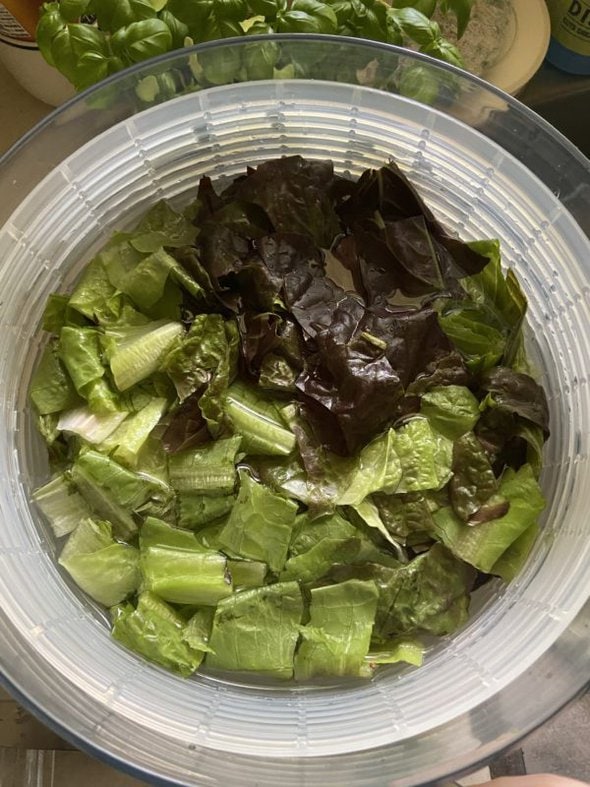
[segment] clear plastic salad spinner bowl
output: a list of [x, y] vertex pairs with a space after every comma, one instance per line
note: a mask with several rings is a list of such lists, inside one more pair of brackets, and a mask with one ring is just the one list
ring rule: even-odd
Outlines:
[[[590, 466], [588, 461], [590, 428], [590, 240], [590, 163], [556, 131], [515, 100], [458, 70], [390, 46], [326, 36], [279, 36], [222, 41], [176, 52], [118, 74], [58, 109], [7, 153], [0, 165], [0, 404], [0, 662], [4, 685], [40, 718], [77, 745], [144, 780], [164, 784], [241, 785], [415, 785], [435, 782], [469, 769], [507, 747], [550, 716], [590, 681]], [[55, 563], [55, 543], [30, 501], [30, 491], [47, 477], [45, 450], [35, 432], [25, 392], [41, 345], [39, 322], [48, 294], [68, 287], [113, 230], [129, 227], [155, 200], [189, 201], [202, 174], [214, 179], [237, 175], [245, 166], [286, 154], [332, 159], [337, 170], [355, 176], [394, 157], [447, 227], [465, 239], [500, 238], [504, 263], [516, 269], [529, 302], [527, 343], [550, 404], [552, 434], [546, 446], [542, 485], [547, 501], [542, 532], [521, 574], [508, 586], [491, 583], [474, 603], [470, 620], [459, 633], [430, 648], [421, 669], [396, 665], [380, 669], [371, 680], [326, 685], [273, 687], [211, 677], [205, 672], [186, 681], [138, 658], [111, 640], [105, 617], [75, 590]], [[243, 67], [249, 46], [273, 46], [294, 66], [279, 73]]]

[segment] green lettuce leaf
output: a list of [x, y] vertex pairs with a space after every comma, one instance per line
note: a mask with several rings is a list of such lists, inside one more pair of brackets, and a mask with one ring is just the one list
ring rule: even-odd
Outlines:
[[388, 531], [395, 539], [408, 544], [423, 542], [431, 537], [434, 531], [434, 523], [432, 517], [431, 503], [425, 496], [418, 493], [403, 495], [395, 495], [375, 494], [372, 498], [376, 505], [381, 519]]
[[75, 310], [92, 321], [102, 325], [107, 325], [118, 320], [120, 316], [123, 303], [121, 296], [110, 280], [102, 261], [99, 256], [93, 260], [86, 266], [69, 299], [68, 307]]
[[169, 468], [170, 482], [177, 492], [183, 494], [229, 495], [233, 492], [236, 479], [235, 463], [241, 439], [238, 435], [209, 443], [202, 447], [186, 452], [170, 455], [169, 460]]
[[142, 546], [140, 557], [140, 564], [142, 576], [142, 589], [151, 591], [164, 600], [172, 603], [214, 606], [222, 599], [232, 594], [233, 590], [230, 576], [227, 570], [226, 557], [214, 551], [205, 551], [197, 544], [194, 550], [167, 545], [158, 545]]
[[294, 434], [287, 429], [275, 401], [265, 396], [257, 390], [242, 383], [234, 383], [228, 390], [225, 401], [226, 411], [234, 431], [242, 437], [241, 447], [244, 452], [254, 455], [288, 455], [294, 450], [296, 442]]
[[140, 579], [138, 550], [126, 544], [116, 543], [112, 537], [110, 523], [104, 522], [97, 523], [90, 519], [84, 519], [77, 527], [70, 536], [59, 558], [59, 562], [73, 578], [80, 588], [98, 602], [109, 607], [119, 603], [138, 588]]
[[101, 449], [111, 452], [114, 459], [128, 467], [137, 469], [139, 454], [150, 434], [162, 417], [168, 407], [168, 401], [164, 398], [159, 397], [153, 399], [137, 412], [127, 416], [123, 422], [102, 441]]
[[509, 468], [504, 472], [499, 485], [498, 494], [510, 503], [508, 512], [500, 517], [472, 527], [462, 522], [454, 513], [451, 508], [442, 508], [433, 514], [438, 537], [456, 556], [484, 572], [489, 573], [501, 556], [522, 534], [535, 524], [545, 505], [544, 499], [532, 469], [529, 465], [524, 465], [516, 472]]
[[206, 653], [212, 652], [209, 643], [212, 625], [215, 612], [214, 607], [205, 607], [198, 610], [188, 621], [183, 633], [183, 639], [193, 649]]
[[422, 666], [423, 660], [424, 648], [417, 639], [400, 637], [377, 647], [372, 647], [366, 657], [366, 660], [372, 668], [382, 664], [389, 664], [403, 662], [410, 664], [417, 667]]
[[424, 418], [414, 418], [396, 431], [393, 446], [401, 464], [402, 476], [397, 489], [398, 493], [414, 492], [418, 491], [441, 488], [451, 478], [452, 442], [432, 428], [428, 420]]
[[421, 396], [421, 414], [427, 417], [432, 427], [447, 438], [454, 441], [467, 432], [472, 430], [480, 415], [479, 402], [466, 386], [446, 385], [432, 388]]
[[256, 587], [260, 587], [264, 585], [266, 576], [268, 572], [268, 568], [267, 564], [259, 561], [237, 560], [228, 560], [228, 570], [231, 575], [234, 587], [237, 590]]
[[68, 534], [74, 530], [82, 520], [91, 516], [91, 511], [85, 500], [78, 492], [75, 486], [68, 480], [64, 474], [60, 474], [44, 485], [34, 491], [32, 498], [50, 524], [54, 534], [58, 538]]
[[157, 251], [162, 247], [180, 247], [193, 245], [198, 230], [187, 218], [184, 214], [176, 212], [167, 202], [162, 200], [156, 203], [145, 215], [135, 229], [130, 240], [131, 245], [142, 253], [152, 253]]
[[183, 550], [194, 551], [198, 550], [203, 551], [193, 532], [177, 527], [175, 527], [164, 521], [155, 517], [148, 516], [143, 523], [139, 532], [139, 542], [140, 550], [144, 551], [153, 546], [157, 546], [175, 548]]
[[185, 677], [191, 675], [199, 666], [203, 658], [203, 652], [192, 647], [184, 638], [186, 626], [183, 620], [168, 604], [147, 591], [140, 594], [136, 608], [128, 603], [114, 607], [111, 611], [111, 615], [113, 623], [112, 636], [126, 647], [149, 660]]
[[111, 329], [106, 332], [107, 352], [115, 384], [120, 391], [126, 390], [158, 371], [162, 365], [168, 352], [178, 338], [185, 333], [181, 323], [158, 320], [147, 324], [115, 330]]
[[539, 533], [539, 525], [535, 522], [526, 529], [501, 555], [491, 568], [490, 573], [499, 576], [507, 583], [511, 581], [519, 574], [527, 559]]
[[126, 539], [137, 530], [136, 517], [142, 514], [152, 514], [157, 515], [170, 509], [172, 502], [172, 490], [163, 482], [152, 476], [140, 475], [125, 468], [109, 457], [90, 449], [78, 457], [71, 468], [71, 477], [83, 497], [96, 514], [112, 522], [118, 537]]
[[241, 672], [255, 672], [261, 675], [282, 680], [289, 680], [293, 675], [294, 650], [298, 641], [304, 602], [297, 582], [284, 582], [240, 592], [218, 603], [209, 642], [212, 652], [207, 655], [206, 666], [216, 670], [237, 670]]
[[198, 529], [225, 516], [231, 511], [236, 499], [234, 495], [222, 495], [216, 496], [201, 494], [178, 494], [178, 523], [180, 527]]
[[29, 395], [37, 411], [41, 415], [56, 413], [76, 406], [81, 401], [77, 393], [73, 383], [60, 359], [58, 346], [56, 342], [51, 342], [46, 347], [32, 378], [29, 389]]
[[297, 512], [297, 503], [280, 497], [261, 484], [253, 480], [247, 471], [239, 470], [240, 487], [236, 502], [219, 536], [220, 544], [236, 555], [266, 563], [274, 573], [279, 573], [284, 566]]
[[369, 649], [378, 600], [378, 591], [374, 582], [353, 580], [334, 585], [311, 589], [310, 621], [301, 629], [302, 640], [295, 659], [295, 676], [299, 681], [321, 676], [366, 676], [365, 660]]
[[[462, 521], [469, 523], [477, 513], [478, 523], [482, 521], [480, 516], [482, 509], [488, 501], [498, 491], [498, 483], [487, 455], [482, 445], [473, 433], [469, 432], [458, 439], [453, 446], [453, 476], [449, 484], [450, 500], [455, 513]], [[496, 518], [497, 514], [488, 518]]]
[[62, 412], [57, 423], [57, 429], [69, 434], [76, 434], [88, 443], [96, 445], [103, 443], [121, 424], [128, 416], [127, 411], [102, 414], [95, 414], [87, 405]]
[[380, 593], [374, 634], [382, 641], [387, 641], [393, 636], [420, 631], [441, 635], [454, 632], [468, 619], [469, 594], [475, 575], [472, 569], [457, 559], [442, 544], [435, 544], [431, 549], [415, 558], [409, 564], [393, 570], [380, 569], [380, 577], [376, 578]]

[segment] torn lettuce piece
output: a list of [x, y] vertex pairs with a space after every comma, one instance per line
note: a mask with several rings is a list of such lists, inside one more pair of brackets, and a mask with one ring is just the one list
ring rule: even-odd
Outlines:
[[217, 670], [236, 670], [242, 672], [254, 672], [267, 677], [285, 680], [292, 678], [294, 654], [299, 635], [303, 609], [303, 601], [301, 591], [297, 582], [282, 582], [236, 593], [219, 603], [216, 610], [209, 643], [212, 652], [207, 655], [206, 663], [209, 668]]
[[267, 564], [259, 561], [241, 560], [234, 559], [228, 561], [228, 569], [233, 581], [234, 589], [239, 590], [249, 588], [260, 587], [264, 585], [266, 576], [268, 572], [268, 568]]
[[[371, 492], [382, 491], [388, 493], [395, 492], [402, 477], [402, 465], [395, 448], [398, 442], [398, 436], [394, 430], [390, 429], [385, 434], [378, 437], [361, 450], [348, 475], [344, 477], [340, 492], [336, 498], [336, 504], [358, 506]], [[336, 461], [334, 469], [338, 472], [338, 466], [341, 462]]]
[[180, 402], [202, 387], [207, 385], [229, 351], [224, 319], [218, 314], [202, 314], [196, 316], [187, 334], [179, 339], [172, 347], [164, 360], [163, 369], [174, 383]]
[[241, 448], [245, 453], [255, 455], [272, 455], [285, 456], [290, 454], [294, 449], [296, 444], [295, 435], [287, 429], [276, 402], [255, 389], [242, 383], [234, 383], [227, 391], [225, 402], [226, 411], [234, 431], [242, 437]]
[[100, 334], [95, 328], [64, 326], [60, 332], [59, 347], [59, 355], [79, 395], [89, 400], [94, 385], [103, 378], [105, 371], [101, 358]]
[[78, 586], [96, 601], [109, 607], [119, 603], [138, 588], [140, 579], [138, 562], [139, 558], [138, 550], [126, 544], [114, 542], [110, 522], [96, 522], [91, 519], [84, 519], [71, 534], [60, 555], [59, 562], [72, 577]]
[[491, 568], [490, 573], [500, 577], [507, 583], [511, 581], [519, 574], [525, 563], [530, 553], [539, 533], [539, 526], [536, 521], [526, 529], [501, 555]]
[[163, 545], [142, 546], [140, 554], [140, 565], [142, 576], [142, 589], [151, 591], [166, 601], [179, 604], [191, 604], [209, 606], [214, 606], [222, 599], [232, 594], [233, 590], [230, 576], [227, 570], [226, 558], [217, 552], [204, 550], [197, 544], [193, 550], [183, 547]]
[[215, 496], [200, 494], [179, 494], [178, 499], [177, 513], [179, 526], [185, 528], [192, 528], [196, 530], [227, 515], [231, 511], [236, 499], [234, 495], [223, 495]]
[[86, 319], [82, 314], [75, 311], [69, 306], [70, 296], [56, 293], [52, 293], [48, 298], [43, 314], [43, 330], [44, 330], [58, 337], [64, 325], [73, 325], [82, 326], [88, 323]]
[[86, 266], [69, 299], [68, 307], [75, 310], [92, 321], [103, 326], [116, 321], [120, 316], [122, 307], [122, 299], [120, 294], [111, 282], [101, 259], [99, 257], [94, 259]]
[[472, 430], [480, 415], [479, 402], [467, 387], [455, 385], [446, 385], [432, 388], [421, 396], [421, 414], [428, 418], [431, 426], [448, 439], [453, 441]]
[[193, 450], [171, 455], [169, 459], [169, 470], [170, 482], [176, 491], [181, 494], [229, 495], [233, 492], [236, 479], [235, 463], [241, 440], [239, 436], [220, 439]]
[[152, 399], [140, 410], [132, 414], [126, 414], [127, 416], [120, 424], [103, 439], [101, 448], [112, 453], [113, 458], [125, 465], [132, 468], [137, 468], [139, 454], [147, 439], [166, 411], [168, 404], [167, 399], [160, 397]]
[[209, 643], [215, 610], [213, 607], [203, 607], [195, 612], [187, 622], [183, 634], [184, 641], [188, 643], [191, 648], [206, 653], [212, 652]]
[[[200, 297], [203, 293], [200, 285], [189, 276], [175, 259], [160, 247], [138, 262], [136, 266], [125, 275], [119, 283], [119, 289], [130, 298], [142, 313], [150, 314], [167, 295], [173, 299], [176, 304], [180, 301], [179, 292], [175, 285], [181, 285], [195, 297]], [[137, 249], [137, 238], [130, 241]]]
[[49, 523], [56, 537], [59, 538], [72, 532], [82, 520], [91, 516], [91, 509], [72, 483], [62, 473], [34, 491], [32, 498]]
[[388, 664], [404, 662], [417, 667], [422, 666], [423, 660], [424, 648], [417, 639], [400, 637], [376, 647], [371, 647], [365, 659], [372, 668], [382, 664]]
[[190, 550], [202, 550], [192, 531], [186, 530], [173, 526], [166, 522], [156, 517], [147, 516], [139, 531], [139, 549], [143, 551], [152, 546], [158, 546]]
[[241, 469], [239, 473], [240, 487], [236, 501], [222, 530], [219, 535], [219, 543], [233, 553], [249, 559], [267, 563], [270, 569], [277, 574], [284, 566], [297, 512], [297, 504], [274, 493], [263, 485], [253, 480], [247, 470]]
[[503, 362], [507, 366], [511, 365], [518, 350], [521, 331], [527, 307], [527, 300], [513, 271], [509, 269], [504, 277], [501, 265], [500, 242], [494, 239], [468, 242], [469, 248], [487, 257], [489, 262], [480, 272], [460, 279], [460, 284], [473, 300], [491, 311], [498, 322], [505, 324], [508, 333]]
[[479, 305], [471, 301], [443, 301], [439, 308], [438, 318], [440, 326], [455, 347], [461, 354], [469, 371], [475, 374], [490, 369], [499, 363], [506, 350], [506, 335], [501, 326], [495, 324], [493, 316], [483, 305]]
[[434, 489], [439, 489], [447, 483], [451, 476], [452, 451], [453, 443], [435, 430], [425, 418], [418, 417], [411, 420], [395, 432], [393, 447], [400, 461], [402, 469], [402, 476], [396, 491], [402, 493]]
[[185, 333], [181, 323], [157, 320], [143, 325], [106, 331], [105, 338], [106, 347], [115, 384], [120, 391], [127, 390], [159, 370], [168, 352], [178, 338]]
[[407, 558], [405, 553], [401, 546], [400, 540], [393, 537], [381, 518], [379, 510], [374, 502], [369, 499], [365, 499], [360, 503], [351, 507], [352, 509], [368, 527], [373, 528], [392, 546], [396, 553], [397, 558], [402, 562], [406, 562]]
[[369, 649], [378, 600], [378, 591], [374, 582], [353, 579], [346, 582], [311, 589], [310, 621], [301, 628], [302, 641], [295, 658], [295, 678], [302, 681], [321, 676], [367, 676], [365, 661]]
[[111, 521], [119, 538], [128, 539], [137, 529], [134, 514], [152, 514], [157, 515], [169, 509], [172, 503], [172, 491], [166, 484], [152, 476], [140, 475], [123, 467], [110, 458], [93, 450], [89, 450], [79, 456], [74, 463], [71, 470], [72, 480], [93, 511], [100, 516]]
[[442, 544], [435, 544], [426, 552], [413, 559], [410, 563], [395, 570], [380, 569], [376, 579], [380, 595], [375, 625], [374, 634], [381, 642], [386, 641], [397, 635], [423, 631], [438, 635], [453, 633], [468, 619], [469, 595], [475, 576], [474, 570], [456, 558]]
[[98, 445], [107, 439], [121, 424], [128, 416], [127, 411], [102, 414], [95, 414], [87, 405], [61, 412], [57, 425], [58, 430], [77, 435], [90, 444]]
[[316, 581], [323, 577], [334, 564], [345, 564], [355, 562], [358, 558], [361, 547], [361, 539], [357, 537], [342, 538], [324, 537], [307, 551], [289, 558], [286, 562], [283, 570], [280, 575], [281, 581], [296, 580], [305, 585]]
[[395, 495], [375, 494], [371, 497], [377, 507], [381, 520], [388, 531], [393, 536], [395, 540], [399, 540], [403, 543], [413, 543], [415, 539], [427, 539], [434, 534], [434, 523], [432, 519], [432, 501], [420, 493], [413, 493], [403, 495]]
[[46, 346], [39, 363], [32, 377], [29, 390], [29, 395], [37, 411], [41, 415], [56, 413], [75, 407], [81, 400], [72, 381], [60, 359], [58, 346], [57, 342], [53, 341]]
[[185, 677], [191, 675], [199, 666], [203, 658], [203, 652], [192, 647], [184, 638], [186, 625], [182, 618], [170, 606], [149, 592], [140, 593], [136, 609], [129, 603], [116, 606], [110, 610], [113, 624], [112, 636], [126, 647], [149, 660]]
[[507, 467], [500, 480], [498, 494], [510, 503], [508, 512], [501, 517], [472, 526], [465, 524], [458, 518], [450, 507], [439, 510], [433, 514], [437, 536], [457, 557], [474, 566], [481, 571], [490, 573], [501, 556], [522, 534], [535, 524], [545, 504], [540, 488], [530, 465], [525, 464], [517, 472]]
[[184, 214], [176, 212], [166, 201], [162, 200], [154, 204], [145, 215], [130, 236], [130, 242], [132, 246], [142, 253], [150, 253], [156, 251], [161, 247], [180, 247], [193, 245], [198, 230], [188, 219]]

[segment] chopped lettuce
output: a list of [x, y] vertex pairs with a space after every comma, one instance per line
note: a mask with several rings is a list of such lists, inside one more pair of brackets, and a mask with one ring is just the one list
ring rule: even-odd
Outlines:
[[181, 324], [163, 319], [141, 325], [115, 330], [111, 329], [106, 332], [107, 344], [111, 371], [118, 390], [124, 391], [158, 371], [162, 365], [168, 352], [175, 342], [184, 332]]
[[227, 515], [231, 510], [235, 502], [235, 496], [230, 494], [215, 496], [203, 494], [178, 494], [178, 523], [181, 527], [198, 529]]
[[451, 508], [442, 508], [433, 514], [437, 536], [456, 556], [486, 573], [490, 573], [499, 559], [518, 538], [536, 523], [545, 503], [537, 481], [530, 465], [524, 465], [517, 471], [507, 468], [500, 481], [498, 492], [509, 504], [508, 511], [503, 516], [471, 526], [462, 522], [455, 514]]
[[421, 396], [421, 413], [427, 417], [431, 426], [447, 438], [451, 440], [456, 440], [464, 434], [472, 430], [480, 415], [479, 402], [466, 386], [446, 385], [432, 388]]
[[232, 552], [243, 557], [267, 563], [273, 572], [278, 573], [284, 566], [297, 512], [297, 503], [277, 495], [261, 484], [253, 480], [247, 470], [239, 470], [240, 487], [236, 501], [219, 536], [219, 543]]
[[48, 521], [56, 537], [59, 538], [72, 532], [82, 520], [90, 517], [91, 511], [85, 500], [78, 492], [74, 484], [69, 481], [64, 474], [60, 474], [44, 485], [35, 490], [32, 497], [36, 504]]
[[282, 582], [239, 592], [218, 603], [209, 642], [212, 652], [207, 655], [207, 666], [216, 670], [237, 670], [241, 672], [255, 672], [267, 677], [283, 680], [290, 679], [293, 675], [294, 652], [298, 640], [303, 612], [303, 601], [300, 588], [296, 582]]
[[466, 622], [471, 588], [495, 575], [509, 581], [521, 570], [537, 536], [543, 501], [538, 482], [550, 420], [545, 392], [531, 375], [522, 330], [527, 304], [514, 272], [503, 272], [497, 240], [465, 242], [450, 236], [394, 162], [364, 173], [357, 182], [334, 173], [332, 163], [289, 156], [252, 167], [220, 190], [206, 177], [201, 178], [195, 202], [180, 213], [163, 201], [154, 205], [132, 231], [117, 232], [85, 268], [69, 294], [50, 295], [41, 322], [50, 336], [31, 380], [30, 395], [39, 432], [47, 444], [52, 478], [32, 495], [57, 538], [68, 536], [58, 560], [81, 589], [112, 611], [113, 637], [145, 658], [187, 677], [199, 667], [255, 673], [273, 679], [368, 675], [381, 664], [421, 664], [424, 648], [418, 637], [449, 635]]
[[218, 552], [211, 550], [205, 551], [197, 544], [193, 550], [183, 547], [177, 547], [166, 545], [150, 545], [141, 549], [140, 562], [142, 577], [142, 589], [150, 591], [166, 601], [179, 604], [189, 604], [215, 606], [219, 601], [232, 593], [231, 577], [227, 571], [227, 563], [225, 557]]
[[113, 541], [110, 523], [84, 519], [69, 537], [60, 555], [59, 562], [73, 578], [80, 588], [95, 600], [108, 607], [118, 604], [139, 587], [139, 559], [138, 550], [131, 546]]
[[29, 394], [37, 412], [41, 415], [56, 413], [75, 407], [80, 401], [77, 391], [60, 358], [58, 346], [55, 342], [51, 342], [46, 347], [30, 383]]
[[378, 602], [378, 590], [374, 582], [353, 579], [346, 582], [311, 589], [310, 621], [301, 629], [302, 640], [295, 658], [295, 676], [299, 681], [321, 676], [361, 676], [366, 674], [365, 659], [369, 650], [372, 630]]
[[241, 449], [248, 454], [277, 455], [288, 455], [294, 450], [296, 441], [293, 433], [287, 429], [275, 402], [265, 397], [262, 393], [240, 383], [234, 383], [229, 389], [226, 396], [225, 404], [228, 417], [232, 424], [234, 431], [242, 436]]
[[209, 443], [200, 448], [170, 456], [169, 461], [169, 469], [170, 481], [175, 490], [179, 493], [217, 495], [228, 495], [233, 492], [236, 480], [235, 462], [241, 441], [240, 437], [230, 437]]
[[449, 481], [451, 474], [452, 452], [453, 446], [452, 442], [432, 428], [428, 420], [424, 418], [414, 418], [396, 431], [393, 446], [401, 464], [402, 476], [396, 491], [400, 493], [414, 492], [440, 488]]
[[136, 609], [130, 602], [113, 607], [111, 614], [113, 623], [112, 632], [113, 637], [126, 647], [140, 654], [149, 660], [185, 677], [191, 675], [199, 666], [204, 656], [204, 652], [191, 646], [184, 638], [187, 626], [182, 618], [167, 604], [149, 591], [140, 593]]

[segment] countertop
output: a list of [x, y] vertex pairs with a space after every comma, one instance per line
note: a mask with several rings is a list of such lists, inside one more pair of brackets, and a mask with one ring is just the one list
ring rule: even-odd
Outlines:
[[[144, 783], [121, 773], [77, 750], [43, 725], [14, 701], [7, 693], [0, 689], [0, 787], [78, 787], [82, 784], [94, 787], [130, 787]], [[491, 773], [496, 776], [512, 774], [553, 772], [590, 782], [590, 696], [588, 694], [570, 705], [551, 721], [524, 741], [518, 749], [491, 764]], [[37, 122], [48, 114], [53, 108], [29, 96], [0, 63], [0, 155]], [[529, 85], [521, 98], [542, 112], [543, 106], [550, 106], [564, 97], [565, 76], [546, 65], [542, 71]], [[590, 78], [567, 79], [570, 94], [590, 91]], [[463, 780], [464, 785], [480, 783], [490, 776], [487, 768]]]

